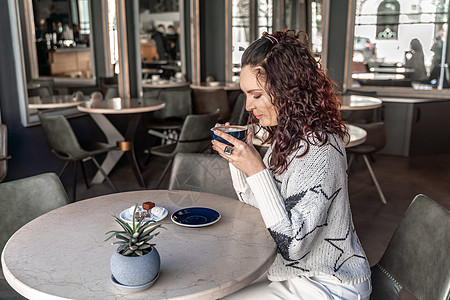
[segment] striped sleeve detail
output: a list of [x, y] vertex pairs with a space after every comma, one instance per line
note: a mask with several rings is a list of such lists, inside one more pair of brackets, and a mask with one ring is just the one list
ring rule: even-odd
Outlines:
[[247, 182], [250, 186], [254, 194], [262, 215], [264, 221], [267, 228], [269, 228], [283, 220], [288, 218], [286, 210], [284, 204], [283, 199], [269, 170], [266, 169], [247, 178]]

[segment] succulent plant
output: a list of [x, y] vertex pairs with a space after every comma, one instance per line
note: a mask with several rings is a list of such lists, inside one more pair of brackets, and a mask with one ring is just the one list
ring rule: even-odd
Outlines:
[[[116, 216], [113, 216], [116, 222], [121, 226], [123, 230], [112, 230], [106, 233], [106, 235], [111, 234], [105, 241], [106, 241], [114, 237], [119, 240], [114, 242], [111, 244], [119, 245], [117, 252], [125, 256], [141, 256], [150, 252], [155, 244], [151, 244], [150, 241], [160, 233], [154, 231], [161, 227], [161, 223], [150, 220], [144, 222], [144, 218], [142, 218], [137, 221], [135, 217], [133, 217], [132, 227], [127, 223]], [[134, 209], [133, 216], [135, 215], [138, 205], [136, 205]]]

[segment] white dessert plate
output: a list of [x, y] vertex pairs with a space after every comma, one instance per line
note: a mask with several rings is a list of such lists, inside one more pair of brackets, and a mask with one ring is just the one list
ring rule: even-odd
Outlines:
[[[133, 221], [132, 216], [130, 213], [128, 208], [127, 208], [120, 213], [119, 218], [124, 221], [131, 224]], [[163, 209], [163, 213], [161, 216], [157, 217], [153, 215], [150, 217], [144, 219], [144, 221], [149, 221], [153, 220], [154, 221], [158, 221], [162, 220], [168, 215], [168, 211], [164, 207], [156, 206], [154, 206]]]

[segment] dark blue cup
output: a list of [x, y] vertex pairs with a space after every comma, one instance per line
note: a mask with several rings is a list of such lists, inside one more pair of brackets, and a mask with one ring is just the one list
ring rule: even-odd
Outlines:
[[216, 130], [224, 132], [242, 141], [246, 142], [247, 132], [247, 128], [246, 126], [234, 125], [224, 126], [226, 125], [222, 125], [211, 128], [211, 131], [212, 139], [228, 145], [233, 146], [233, 144], [232, 144], [218, 136], [214, 134], [215, 129]]

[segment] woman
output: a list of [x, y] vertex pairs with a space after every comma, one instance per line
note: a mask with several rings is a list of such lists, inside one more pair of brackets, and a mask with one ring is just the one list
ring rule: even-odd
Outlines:
[[277, 257], [268, 271], [268, 281], [254, 284], [230, 296], [230, 299], [368, 299], [371, 291], [370, 270], [367, 259], [353, 227], [348, 197], [345, 148], [342, 140], [346, 134], [339, 113], [339, 102], [336, 97], [333, 82], [326, 76], [308, 48], [293, 30], [264, 35], [248, 47], [242, 56], [241, 89], [246, 93], [246, 108], [250, 113], [251, 121], [260, 123], [269, 133], [270, 147], [263, 160], [252, 144], [252, 133], [248, 134], [246, 144], [222, 132], [215, 133], [232, 143], [235, 147], [229, 147], [217, 141], [213, 141], [213, 149], [229, 161], [234, 188], [242, 201], [258, 207], [265, 223], [278, 248]]
[[413, 69], [415, 71], [411, 74], [410, 78], [415, 81], [426, 81], [428, 78], [426, 68], [425, 68], [423, 48], [421, 42], [417, 38], [413, 38], [410, 43], [410, 51], [411, 55], [410, 58], [406, 58], [405, 66]]

